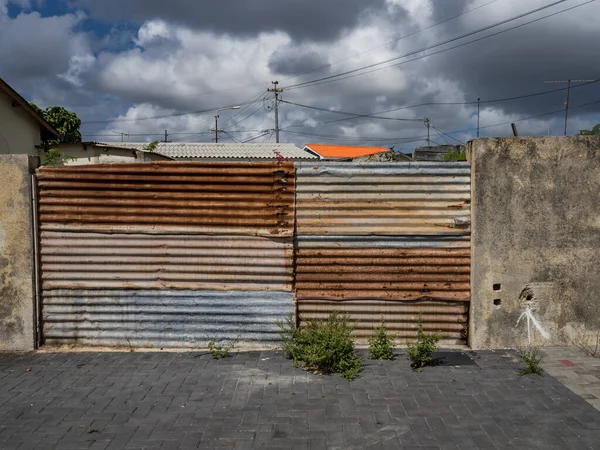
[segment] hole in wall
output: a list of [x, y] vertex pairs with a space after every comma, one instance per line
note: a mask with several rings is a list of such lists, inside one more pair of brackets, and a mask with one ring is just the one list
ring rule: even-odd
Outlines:
[[500, 299], [495, 299], [494, 298], [493, 303], [496, 308], [499, 308], [501, 306], [502, 302], [502, 300]]
[[500, 283], [496, 283], [494, 284], [493, 285], [493, 290], [497, 292], [501, 290], [501, 285]]

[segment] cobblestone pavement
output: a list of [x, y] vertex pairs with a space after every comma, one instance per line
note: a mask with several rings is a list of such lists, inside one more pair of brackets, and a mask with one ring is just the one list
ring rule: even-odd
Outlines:
[[336, 376], [319, 377], [296, 368], [278, 352], [239, 353], [232, 358], [218, 361], [203, 353], [37, 353], [17, 355], [0, 354], [0, 449], [224, 449], [472, 449], [600, 449], [600, 413], [550, 375], [519, 377], [513, 353], [503, 352], [476, 352], [475, 364], [456, 367], [445, 365], [414, 372], [402, 354], [396, 361], [367, 362], [362, 377], [351, 383]]
[[600, 410], [600, 357], [591, 357], [575, 347], [567, 348], [544, 348], [543, 351], [544, 356], [543, 367], [550, 374], [597, 409]]

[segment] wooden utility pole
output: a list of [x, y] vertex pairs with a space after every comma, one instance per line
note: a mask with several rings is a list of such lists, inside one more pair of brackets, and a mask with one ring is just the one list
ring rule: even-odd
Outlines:
[[280, 143], [279, 130], [279, 119], [278, 110], [279, 98], [279, 94], [283, 92], [283, 89], [278, 89], [279, 81], [272, 81], [273, 89], [269, 89], [266, 91], [274, 93], [275, 97], [275, 103], [274, 107], [275, 115], [275, 125], [276, 143]]

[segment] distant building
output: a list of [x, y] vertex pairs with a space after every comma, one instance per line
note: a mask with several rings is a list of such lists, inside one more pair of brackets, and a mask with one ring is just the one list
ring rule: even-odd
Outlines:
[[351, 160], [358, 157], [390, 152], [388, 148], [382, 147], [355, 146], [320, 144], [305, 144], [304, 151], [323, 160]]
[[118, 143], [84, 142], [72, 143], [60, 144], [55, 146], [67, 157], [64, 161], [64, 165], [112, 164], [113, 163], [139, 163], [157, 161], [171, 160], [172, 159], [144, 148], [145, 144], [138, 149], [134, 148], [127, 148]]
[[[317, 159], [317, 157], [304, 151], [293, 144], [256, 144], [234, 143], [157, 143], [150, 154], [159, 158], [181, 161], [209, 161], [223, 160], [227, 161], [236, 160], [243, 161], [254, 160], [265, 161], [306, 160]], [[130, 143], [114, 142], [112, 143], [90, 143], [94, 148], [113, 151], [119, 150], [134, 151], [148, 153], [148, 143]]]
[[439, 145], [437, 146], [428, 146], [415, 148], [413, 152], [413, 160], [420, 161], [445, 161], [446, 156], [449, 152], [454, 150], [458, 150], [461, 146], [455, 145]]
[[4, 81], [0, 78], [0, 154], [24, 154], [38, 156], [39, 152], [37, 147], [45, 140], [57, 139], [59, 132], [42, 117], [26, 100]]

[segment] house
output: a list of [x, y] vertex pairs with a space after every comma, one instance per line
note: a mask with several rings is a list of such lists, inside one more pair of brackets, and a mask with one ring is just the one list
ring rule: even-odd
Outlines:
[[55, 139], [61, 134], [41, 116], [26, 100], [4, 81], [0, 77], [0, 154], [17, 154], [38, 155], [38, 146], [45, 140]]
[[[88, 143], [89, 150], [104, 152], [105, 151], [115, 152], [119, 150], [130, 152], [143, 152], [144, 157], [157, 157], [180, 161], [213, 161], [217, 160], [232, 161], [247, 161], [251, 160], [266, 161], [314, 160], [318, 157], [306, 152], [292, 144], [256, 144], [234, 143], [157, 143], [151, 152], [147, 152], [148, 143], [128, 143], [114, 142], [112, 143]], [[61, 146], [67, 154], [71, 154], [71, 149]]]
[[388, 153], [389, 149], [382, 147], [358, 146], [337, 145], [321, 144], [306, 144], [303, 150], [323, 160], [351, 160], [354, 158], [382, 153]]
[[141, 163], [146, 162], [171, 160], [172, 158], [162, 155], [148, 149], [148, 144], [140, 144], [139, 148], [135, 147], [126, 147], [125, 144], [119, 143], [87, 142], [82, 142], [78, 143], [67, 143], [56, 145], [55, 148], [58, 148], [66, 157], [62, 164], [67, 165], [109, 164], [114, 163]]

